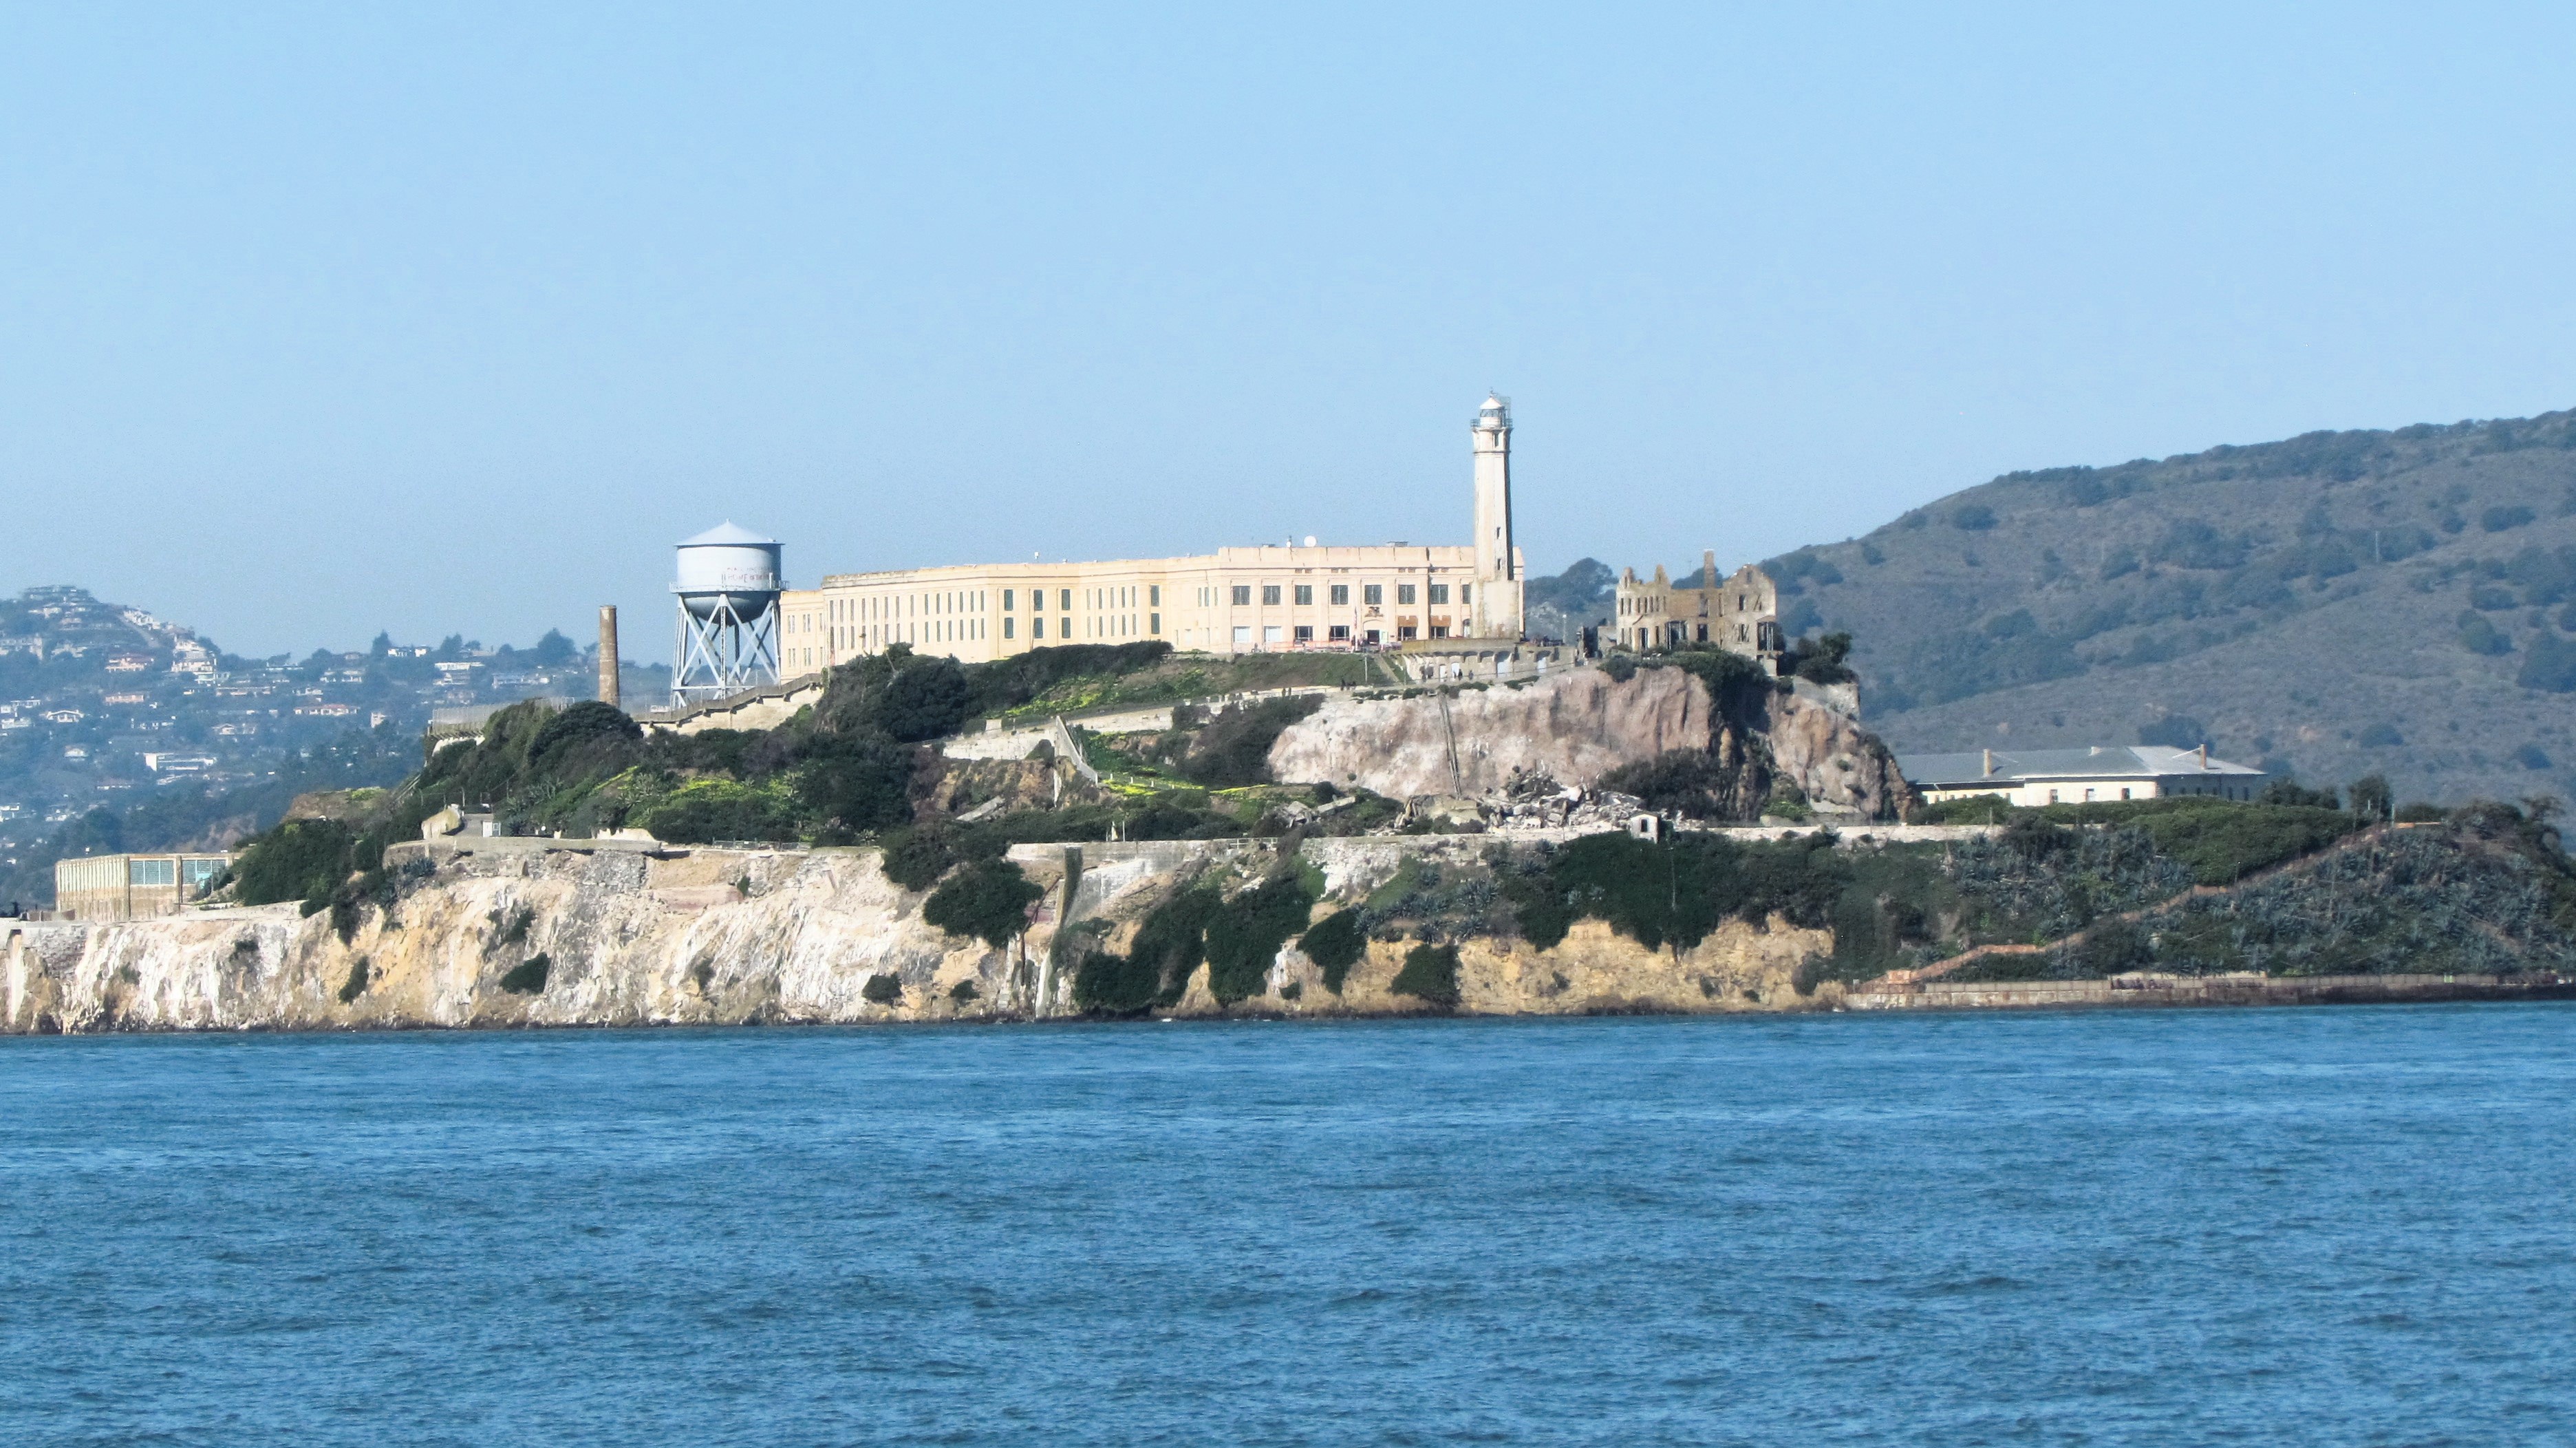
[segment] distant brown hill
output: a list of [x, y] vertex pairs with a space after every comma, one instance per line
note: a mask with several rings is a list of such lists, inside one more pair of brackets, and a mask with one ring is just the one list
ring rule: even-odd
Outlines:
[[2385, 772], [2405, 799], [2576, 793], [2576, 421], [2576, 414], [2323, 434], [2149, 461], [2009, 474], [1916, 509], [1865, 537], [1772, 559], [1789, 631], [1851, 630], [1871, 723], [1900, 751], [2139, 742], [2197, 744], [2327, 785]]

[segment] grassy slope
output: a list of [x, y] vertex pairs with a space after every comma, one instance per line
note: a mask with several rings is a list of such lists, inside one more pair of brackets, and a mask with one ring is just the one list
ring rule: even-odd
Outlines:
[[[2576, 640], [2557, 623], [2563, 602], [2535, 606], [2531, 587], [2481, 576], [2478, 566], [2576, 545], [2576, 415], [2560, 413], [2524, 422], [2332, 434], [2120, 466], [2008, 476], [1935, 502], [1861, 539], [1801, 551], [1824, 565], [1783, 598], [1784, 618], [1854, 632], [1873, 725], [1900, 751], [2137, 742], [2140, 728], [2175, 713], [2201, 721], [2219, 753], [2251, 762], [2271, 756], [2313, 781], [2337, 782], [2382, 771], [2407, 795], [2450, 800], [2576, 792], [2576, 712], [2569, 696], [2523, 689], [2515, 682], [2536, 637]], [[2513, 646], [2505, 655], [2481, 655], [2462, 645], [2459, 619], [2476, 588], [2503, 589], [2514, 606], [2483, 613]], [[2534, 521], [2488, 532], [2487, 510], [2529, 508]], [[1794, 574], [1799, 554], [1772, 565]]]

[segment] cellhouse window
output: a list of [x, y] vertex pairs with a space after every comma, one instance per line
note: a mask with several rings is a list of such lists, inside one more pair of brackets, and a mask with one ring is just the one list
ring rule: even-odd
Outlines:
[[1314, 602], [1312, 585], [1301, 584], [1294, 587], [1294, 602], [1299, 605], [1310, 605]]
[[1059, 611], [1070, 612], [1073, 607], [1073, 592], [1070, 588], [1059, 589]]
[[1247, 585], [1233, 585], [1231, 589], [1231, 601], [1234, 606], [1248, 606], [1251, 602], [1251, 587]]
[[1296, 625], [1293, 630], [1293, 638], [1295, 642], [1302, 644], [1311, 643], [1314, 637], [1314, 630], [1312, 626], [1306, 625]]
[[1158, 612], [1148, 614], [1149, 624], [1148, 633], [1159, 636], [1160, 632], [1160, 616]]
[[1428, 585], [1429, 595], [1428, 601], [1433, 604], [1447, 604], [1449, 600], [1449, 585], [1445, 584], [1436, 583]]
[[1363, 585], [1363, 600], [1366, 605], [1375, 606], [1383, 603], [1383, 586], [1376, 584]]
[[1046, 620], [1042, 617], [1037, 617], [1032, 619], [1032, 639], [1040, 639], [1046, 637]]
[[1463, 605], [1471, 602], [1471, 585], [1461, 584], [1458, 589], [1458, 601]]
[[1331, 625], [1328, 631], [1328, 640], [1334, 642], [1345, 642], [1349, 640], [1351, 631], [1349, 625]]
[[1416, 602], [1416, 585], [1407, 583], [1397, 585], [1397, 604], [1402, 605], [1409, 605]]
[[1266, 605], [1278, 605], [1281, 601], [1281, 585], [1262, 585], [1262, 602]]
[[1003, 637], [1007, 640], [1015, 638], [1015, 618], [1006, 617], [1002, 620], [1003, 626]]
[[1002, 594], [1002, 609], [1007, 611], [1015, 608], [1015, 589], [1003, 589]]
[[1349, 586], [1345, 584], [1329, 585], [1329, 602], [1334, 605], [1347, 605], [1349, 601]]
[[1160, 601], [1160, 585], [1153, 585], [1148, 587], [1148, 603], [1153, 606], [1159, 607]]

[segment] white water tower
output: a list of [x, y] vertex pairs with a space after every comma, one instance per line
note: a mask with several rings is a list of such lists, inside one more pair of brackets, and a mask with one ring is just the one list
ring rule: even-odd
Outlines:
[[672, 587], [677, 603], [677, 641], [674, 654], [673, 707], [683, 708], [778, 682], [777, 606], [781, 587], [780, 545], [729, 522], [677, 544], [676, 580]]

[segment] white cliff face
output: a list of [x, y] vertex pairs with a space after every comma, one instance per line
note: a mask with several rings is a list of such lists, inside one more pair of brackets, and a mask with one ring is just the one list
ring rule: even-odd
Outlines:
[[1335, 699], [1281, 733], [1268, 758], [1274, 777], [1287, 782], [1328, 782], [1401, 799], [1432, 795], [1481, 795], [1499, 792], [1517, 770], [1542, 774], [1564, 785], [1589, 788], [1611, 770], [1672, 750], [1708, 748], [1715, 724], [1710, 696], [1700, 680], [1680, 669], [1642, 669], [1622, 684], [1597, 669], [1574, 669], [1531, 684], [1400, 699]]
[[[1213, 869], [1246, 883], [1278, 864], [1261, 841], [1207, 841], [1076, 847], [1087, 857], [1072, 882], [1072, 918], [1084, 925], [1055, 960], [1069, 846], [1018, 846], [1012, 857], [1045, 890], [1023, 939], [1008, 951], [953, 937], [921, 920], [922, 895], [888, 881], [873, 850], [691, 851], [671, 858], [566, 849], [456, 858], [410, 881], [390, 911], [370, 906], [344, 942], [325, 913], [303, 918], [287, 904], [109, 925], [0, 926], [0, 1030], [15, 1033], [127, 1030], [276, 1030], [1031, 1019], [1071, 1013], [1074, 958], [1085, 941], [1122, 949], [1147, 910]], [[1772, 924], [1729, 923], [1690, 952], [1652, 951], [1587, 921], [1546, 952], [1514, 938], [1462, 938], [1459, 1011], [1491, 1014], [1798, 1009], [1831, 1003], [1831, 985], [1803, 998], [1791, 986], [1799, 962], [1832, 948], [1829, 935]], [[1335, 994], [1292, 944], [1278, 952], [1266, 992], [1229, 1009], [1263, 1016], [1420, 1013], [1426, 1003], [1389, 989], [1412, 941], [1375, 942]], [[1365, 895], [1415, 853], [1449, 867], [1468, 867], [1491, 842], [1479, 836], [1310, 841], [1302, 848], [1330, 890], [1315, 918]], [[1174, 1014], [1218, 1014], [1202, 971]], [[528, 969], [541, 954], [548, 962], [541, 987]]]
[[[1623, 684], [1597, 668], [1572, 670], [1526, 686], [1380, 700], [1337, 699], [1282, 732], [1268, 756], [1273, 776], [1284, 782], [1329, 782], [1397, 798], [1497, 795], [1521, 770], [1588, 790], [1612, 771], [1672, 751], [1717, 749], [1722, 758], [1740, 759], [1742, 748], [1701, 680], [1682, 668], [1640, 668]], [[1884, 745], [1856, 721], [1821, 702], [1767, 691], [1754, 721], [1772, 768], [1829, 813], [1883, 821], [1899, 817], [1913, 798]]]
[[[920, 920], [921, 895], [888, 882], [871, 850], [797, 853], [698, 851], [678, 859], [564, 852], [456, 860], [386, 910], [370, 909], [345, 943], [332, 930], [328, 913], [301, 919], [289, 904], [92, 928], [27, 926], [7, 959], [7, 1030], [313, 1028], [926, 1019], [1040, 1008], [1015, 956], [951, 937]], [[902, 990], [893, 1002], [869, 1001], [865, 989], [876, 976], [894, 976]], [[547, 962], [541, 989], [524, 976], [512, 990], [503, 979], [541, 954]], [[972, 1001], [950, 997], [961, 980], [977, 984]]]

